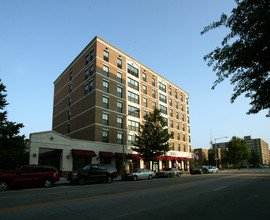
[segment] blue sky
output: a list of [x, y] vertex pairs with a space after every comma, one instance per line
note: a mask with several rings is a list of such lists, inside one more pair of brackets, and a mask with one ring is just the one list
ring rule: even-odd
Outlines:
[[203, 60], [203, 56], [218, 46], [228, 30], [222, 29], [214, 30], [202, 36], [200, 34], [204, 27], [214, 21], [218, 20], [222, 12], [230, 13], [235, 4], [234, 0], [170, 0], [166, 1], [156, 0], [56, 0], [0, 0], [0, 77], [7, 88], [9, 106], [7, 107], [9, 120], [19, 122], [26, 126], [20, 131], [28, 137], [30, 133], [48, 130], [52, 129], [53, 91], [53, 82], [90, 41], [97, 35], [133, 57], [189, 93], [190, 97], [190, 112], [192, 148], [209, 148], [211, 133], [213, 139], [228, 136], [229, 138], [216, 141], [227, 141], [233, 136], [243, 137], [249, 135], [255, 138], [261, 138], [270, 145], [270, 119], [265, 117], [267, 110], [255, 115], [245, 115], [249, 108], [249, 100], [240, 96], [233, 105], [229, 102], [233, 89], [228, 80], [218, 86], [215, 90], [210, 90], [216, 76]]

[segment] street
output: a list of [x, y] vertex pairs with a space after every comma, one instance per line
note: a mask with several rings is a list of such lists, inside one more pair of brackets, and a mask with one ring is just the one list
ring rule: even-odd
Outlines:
[[169, 219], [167, 218], [187, 219], [270, 219], [270, 205], [269, 201], [270, 195], [270, 169], [251, 169], [242, 171], [230, 172], [221, 172], [217, 174], [189, 175], [185, 175], [178, 178], [170, 178], [135, 181], [117, 181], [111, 184], [102, 183], [100, 184], [88, 184], [83, 186], [66, 184], [62, 185], [56, 185], [50, 189], [38, 188], [16, 189], [5, 191], [0, 193], [0, 220], [13, 219], [105, 219]]

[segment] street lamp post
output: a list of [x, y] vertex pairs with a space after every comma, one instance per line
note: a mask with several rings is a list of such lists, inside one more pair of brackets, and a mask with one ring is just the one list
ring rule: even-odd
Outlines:
[[[124, 135], [125, 129], [123, 125], [123, 155], [122, 159], [123, 163], [123, 170], [122, 172], [124, 176], [125, 173], [125, 150], [124, 139]], [[137, 109], [123, 116], [123, 122], [125, 118], [130, 115], [137, 112], [140, 112], [140, 109]], [[128, 133], [128, 126], [127, 124], [127, 129], [126, 129]], [[127, 146], [128, 144], [128, 138], [127, 140]]]
[[215, 155], [216, 167], [219, 168], [217, 166], [218, 154], [216, 143], [216, 140], [225, 138], [229, 138], [226, 136], [224, 137], [222, 137], [214, 139], [215, 141], [215, 147], [216, 151], [215, 149], [216, 153]]

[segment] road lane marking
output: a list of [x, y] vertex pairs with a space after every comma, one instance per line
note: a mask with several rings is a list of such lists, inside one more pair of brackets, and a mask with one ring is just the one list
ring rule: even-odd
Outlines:
[[229, 186], [225, 186], [218, 188], [213, 190], [213, 191], [217, 191], [227, 188]]
[[[101, 199], [114, 197], [119, 196], [130, 195], [138, 193], [147, 192], [158, 190], [171, 188], [183, 185], [196, 183], [200, 182], [209, 181], [209, 179], [202, 179], [204, 180], [199, 180], [192, 182], [175, 184], [173, 185], [157, 187], [148, 189], [144, 189], [133, 191], [126, 192], [120, 193], [115, 193], [106, 195], [90, 197], [74, 199], [70, 200], [59, 201], [46, 203], [37, 204], [33, 205], [21, 206], [10, 208], [0, 209], [0, 214], [3, 213], [15, 211], [24, 210], [29, 209], [46, 207], [50, 206], [67, 204], [72, 203], [87, 201]], [[234, 175], [233, 173], [233, 175], [223, 176], [220, 178], [228, 178], [236, 175]]]

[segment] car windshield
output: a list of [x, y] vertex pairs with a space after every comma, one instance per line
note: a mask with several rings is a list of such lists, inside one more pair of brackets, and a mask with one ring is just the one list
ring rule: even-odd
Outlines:
[[83, 170], [89, 170], [91, 166], [92, 165], [86, 165], [86, 166], [81, 169]]
[[130, 173], [136, 173], [140, 170], [137, 169], [135, 170], [130, 171]]

